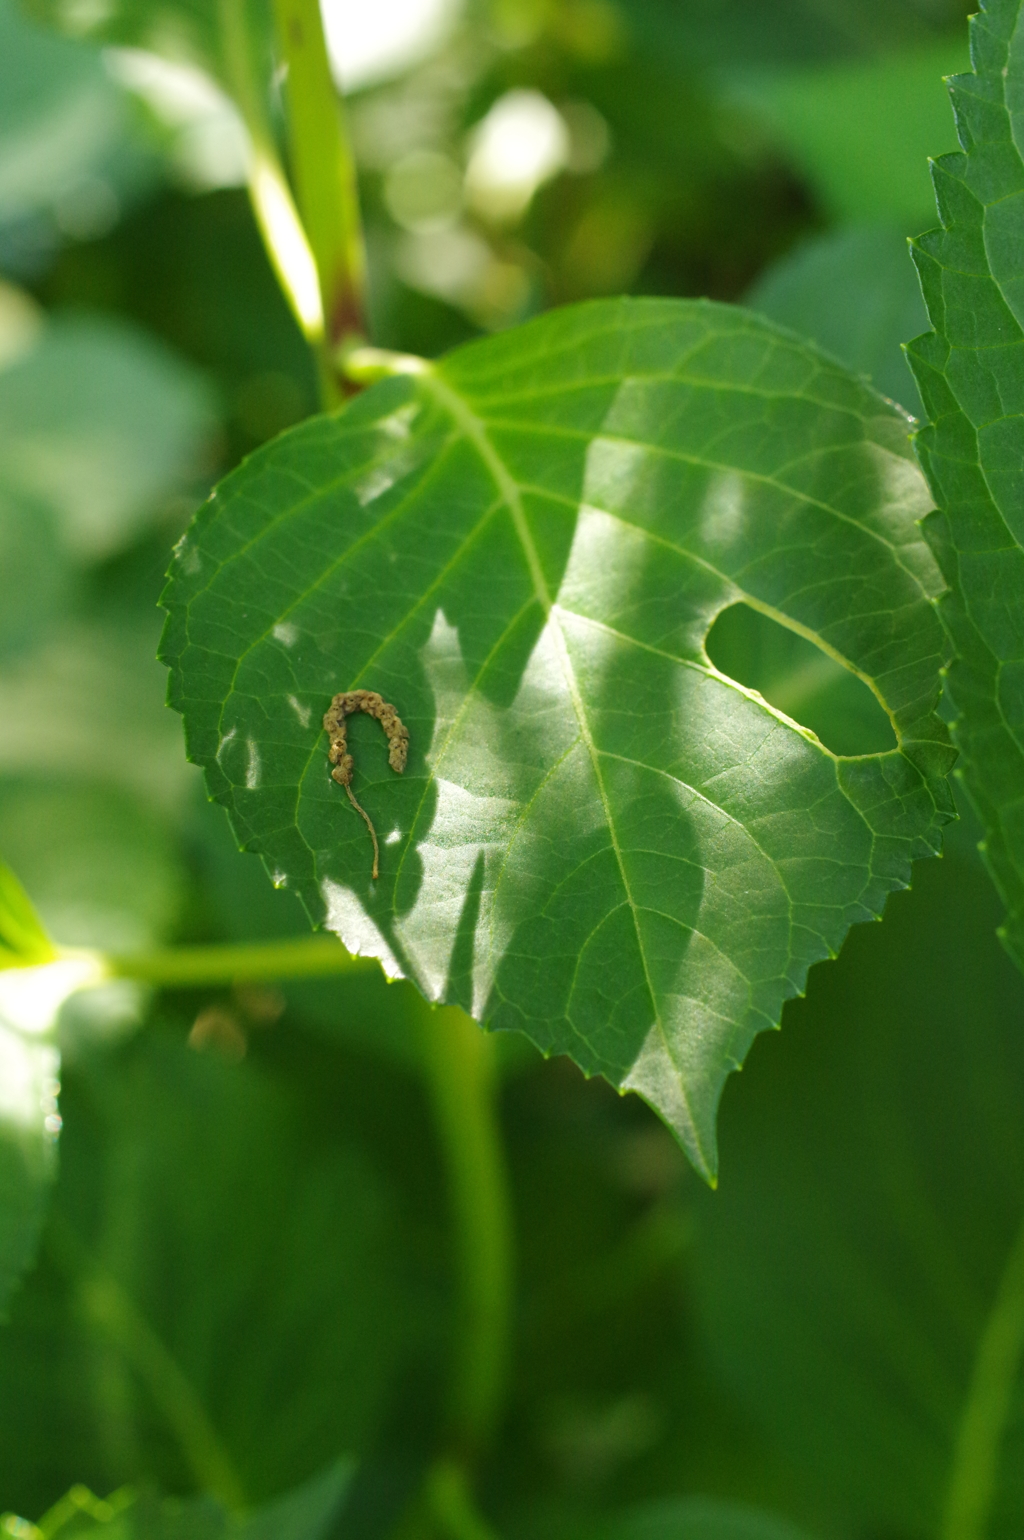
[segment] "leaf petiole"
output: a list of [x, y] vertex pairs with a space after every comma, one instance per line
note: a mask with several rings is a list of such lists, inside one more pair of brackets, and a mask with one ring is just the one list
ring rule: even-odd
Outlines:
[[368, 971], [380, 966], [375, 960], [351, 956], [333, 935], [316, 934], [256, 943], [203, 945], [163, 948], [124, 954], [98, 954], [106, 977], [130, 979], [157, 987], [174, 988], [204, 987], [236, 983], [296, 980]]

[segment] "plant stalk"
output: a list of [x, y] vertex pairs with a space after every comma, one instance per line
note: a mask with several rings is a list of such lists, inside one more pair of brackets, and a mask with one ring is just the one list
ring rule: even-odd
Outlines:
[[253, 943], [204, 945], [161, 948], [125, 954], [99, 954], [105, 976], [128, 979], [166, 988], [208, 987], [235, 983], [298, 980], [375, 970], [379, 965], [372, 959], [351, 956], [334, 936], [322, 934]]
[[336, 363], [340, 351], [365, 338], [366, 263], [354, 158], [344, 109], [331, 76], [319, 0], [273, 0], [280, 43], [287, 70], [286, 91], [290, 160], [299, 211], [316, 265], [323, 311], [323, 335], [319, 356], [325, 407], [335, 404], [352, 391]]
[[455, 1461], [469, 1464], [493, 1436], [504, 1404], [510, 1356], [513, 1252], [511, 1207], [507, 1173], [497, 1109], [493, 1041], [459, 1008], [425, 1009], [423, 1015], [424, 1066], [438, 1134], [447, 1170], [456, 1254], [458, 1293], [453, 1377], [450, 1389], [448, 1450]]

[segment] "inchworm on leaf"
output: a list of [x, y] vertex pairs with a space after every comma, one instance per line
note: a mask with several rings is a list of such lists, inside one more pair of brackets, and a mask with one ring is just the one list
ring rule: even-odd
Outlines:
[[323, 725], [330, 738], [328, 761], [335, 767], [331, 773], [334, 780], [344, 787], [353, 806], [363, 818], [370, 832], [374, 854], [372, 876], [375, 881], [379, 874], [379, 847], [374, 827], [368, 815], [356, 799], [351, 788], [353, 759], [347, 748], [346, 717], [361, 710], [380, 721], [389, 742], [389, 763], [394, 772], [404, 772], [407, 760], [409, 733], [399, 718], [394, 706], [384, 701], [377, 692], [359, 689], [335, 695], [323, 720]]

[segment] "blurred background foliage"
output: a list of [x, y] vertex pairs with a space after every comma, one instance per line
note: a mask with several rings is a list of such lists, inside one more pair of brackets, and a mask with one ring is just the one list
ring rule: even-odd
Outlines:
[[[514, 1385], [506, 1424], [482, 1475], [482, 1499], [503, 1536], [752, 1537], [740, 1508], [704, 1510], [706, 1498], [762, 1506], [784, 1516], [761, 1535], [913, 1540], [936, 1534], [971, 1369], [1024, 1202], [1024, 987], [995, 942], [996, 906], [965, 825], [879, 926], [861, 927], [725, 1091], [720, 1192], [707, 1194], [649, 1110], [516, 1043], [502, 1047], [503, 1105], [516, 1212], [518, 1267]], [[170, 546], [213, 481], [244, 454], [315, 408], [315, 371], [263, 254], [244, 191], [244, 137], [228, 101], [208, 76], [148, 52], [130, 7], [41, 1], [25, 8], [64, 24], [64, 36], [0, 0], [0, 848], [61, 942], [115, 947], [302, 934], [305, 916], [231, 840], [184, 757], [178, 719], [165, 709], [156, 602]], [[441, 1165], [418, 1072], [417, 1014], [406, 987], [366, 973], [326, 984], [149, 996], [129, 985], [74, 996], [61, 1017], [65, 1133], [41, 1261], [13, 1301], [0, 1352], [0, 1509], [38, 1517], [74, 1483], [264, 1503], [353, 1453], [359, 1472], [321, 1476], [313, 1535], [386, 1536], [432, 1453], [452, 1324], [452, 1248]], [[898, 346], [926, 325], [904, 238], [933, 221], [926, 158], [955, 145], [942, 74], [966, 66], [965, 4], [948, 0], [324, 0], [329, 37], [356, 138], [369, 248], [374, 341], [429, 355], [552, 305], [622, 291], [742, 300], [824, 346], [913, 412], [918, 399]], [[876, 749], [890, 729], [866, 689], [812, 647], [739, 606], [715, 624], [711, 657], [846, 753]], [[1000, 1471], [993, 1540], [1024, 1528], [1023, 1398]], [[181, 1534], [221, 1533], [193, 1507]]]

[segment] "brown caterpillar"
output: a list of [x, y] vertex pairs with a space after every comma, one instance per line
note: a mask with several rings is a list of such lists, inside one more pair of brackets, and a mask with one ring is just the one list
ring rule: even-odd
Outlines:
[[394, 772], [403, 773], [407, 761], [409, 733], [401, 721], [394, 706], [384, 701], [377, 692], [361, 689], [335, 694], [322, 722], [330, 740], [328, 760], [335, 767], [331, 773], [334, 780], [344, 787], [353, 806], [363, 818], [370, 832], [374, 853], [372, 877], [375, 881], [379, 874], [379, 847], [374, 827], [368, 815], [356, 799], [351, 788], [353, 759], [347, 748], [346, 717], [361, 710], [380, 721], [389, 742], [389, 763]]

